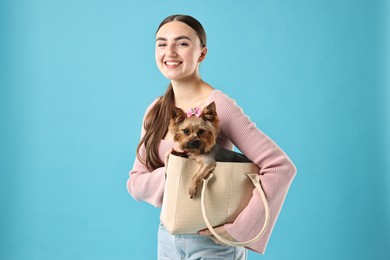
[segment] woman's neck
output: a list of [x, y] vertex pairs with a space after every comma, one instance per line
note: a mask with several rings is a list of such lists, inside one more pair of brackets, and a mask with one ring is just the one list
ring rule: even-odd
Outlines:
[[172, 85], [175, 95], [175, 99], [182, 100], [187, 100], [192, 98], [197, 95], [200, 91], [202, 83], [202, 81], [199, 77], [194, 79], [186, 80], [175, 81], [171, 81]]
[[202, 78], [197, 77], [187, 80], [175, 81], [171, 81], [174, 92], [175, 100], [175, 105], [180, 108], [185, 109], [192, 108], [198, 106], [203, 106], [209, 94], [213, 88], [201, 79]]

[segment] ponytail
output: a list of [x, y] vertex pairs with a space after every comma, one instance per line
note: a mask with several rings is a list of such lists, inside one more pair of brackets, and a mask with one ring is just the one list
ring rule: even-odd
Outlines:
[[[170, 84], [167, 89], [164, 95], [159, 98], [159, 99], [155, 104], [150, 110], [146, 116], [144, 121], [144, 125], [145, 133], [137, 147], [137, 157], [148, 169], [148, 170], [152, 171], [160, 167], [164, 166], [164, 162], [161, 161], [159, 157], [159, 146], [161, 141], [166, 135], [168, 130], [172, 107], [174, 106], [174, 94], [172, 85]], [[145, 154], [145, 158], [142, 158], [139, 152], [142, 145], [144, 145], [146, 150]]]

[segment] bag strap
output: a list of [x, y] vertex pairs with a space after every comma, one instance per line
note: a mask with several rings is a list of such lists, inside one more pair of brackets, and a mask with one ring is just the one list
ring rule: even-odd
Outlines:
[[265, 213], [265, 217], [264, 224], [260, 232], [254, 238], [244, 242], [237, 242], [228, 240], [219, 235], [214, 229], [211, 225], [209, 221], [206, 213], [205, 200], [206, 187], [209, 181], [214, 175], [212, 172], [207, 178], [208, 179], [203, 179], [204, 181], [201, 196], [201, 206], [203, 218], [208, 228], [213, 235], [219, 240], [224, 243], [228, 245], [235, 246], [246, 246], [255, 242], [261, 238], [266, 230], [268, 226], [269, 222], [269, 215], [270, 217], [269, 207], [263, 190], [261, 187], [259, 174], [253, 173], [246, 174], [251, 180], [259, 193], [262, 199], [264, 205]]

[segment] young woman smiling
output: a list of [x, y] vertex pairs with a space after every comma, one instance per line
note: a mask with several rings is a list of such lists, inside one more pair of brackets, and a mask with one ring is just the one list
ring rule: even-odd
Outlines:
[[[206, 34], [201, 24], [193, 17], [186, 15], [172, 15], [162, 21], [156, 32], [156, 39], [155, 56], [157, 65], [160, 71], [170, 82], [165, 94], [154, 101], [146, 111], [142, 128], [141, 139], [137, 148], [137, 156], [127, 184], [128, 191], [136, 200], [145, 201], [157, 207], [161, 207], [164, 193], [165, 179], [164, 154], [176, 146], [168, 129], [172, 106], [176, 106], [186, 110], [197, 107], [202, 108], [215, 101], [220, 124], [217, 144], [226, 149], [232, 149], [234, 145], [251, 160], [258, 165], [261, 182], [269, 204], [271, 213], [269, 225], [265, 234], [261, 239], [246, 248], [263, 254], [290, 185], [296, 173], [295, 166], [284, 152], [252, 122], [235, 101], [221, 91], [214, 88], [202, 80], [199, 71], [199, 67], [207, 55]], [[246, 259], [247, 252], [245, 248], [228, 246], [223, 244], [213, 237], [208, 230], [200, 230], [199, 234], [189, 235], [172, 235], [160, 224], [158, 234], [158, 259], [224, 259], [241, 260]], [[261, 229], [264, 217], [264, 212], [260, 196], [255, 191], [250, 202], [233, 223], [227, 223], [216, 228], [216, 231], [226, 238], [237, 241], [245, 241], [254, 237]]]

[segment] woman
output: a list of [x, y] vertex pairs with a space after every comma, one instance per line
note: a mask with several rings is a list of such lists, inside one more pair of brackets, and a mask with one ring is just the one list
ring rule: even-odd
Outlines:
[[[258, 241], [246, 247], [260, 253], [264, 253], [269, 237], [291, 182], [295, 174], [296, 170], [293, 164], [287, 156], [276, 144], [256, 127], [233, 100], [221, 91], [214, 88], [202, 80], [199, 71], [200, 63], [205, 59], [207, 52], [205, 31], [200, 23], [191, 16], [181, 15], [172, 15], [162, 21], [156, 33], [156, 44], [155, 55], [158, 68], [165, 77], [170, 80], [170, 84], [164, 96], [157, 98], [148, 108], [145, 115], [142, 131], [142, 137], [137, 149], [137, 156], [127, 184], [128, 191], [137, 200], [143, 200], [157, 207], [161, 207], [164, 190], [165, 179], [164, 154], [175, 146], [172, 135], [167, 131], [172, 105], [186, 110], [196, 107], [202, 108], [215, 101], [218, 116], [220, 121], [218, 143], [223, 148], [232, 149], [234, 145], [250, 159], [259, 166], [261, 182], [269, 204], [271, 213], [269, 226], [264, 236]], [[224, 245], [213, 237], [208, 230], [201, 230], [198, 235], [172, 235], [160, 224], [158, 238], [158, 254], [160, 259], [198, 259], [209, 256], [215, 259], [246, 259], [246, 250], [241, 247], [235, 247]], [[250, 202], [233, 223], [228, 223], [216, 228], [217, 232], [229, 239], [235, 241], [246, 241], [254, 237], [262, 227], [263, 216], [264, 212], [260, 196], [255, 191]]]

